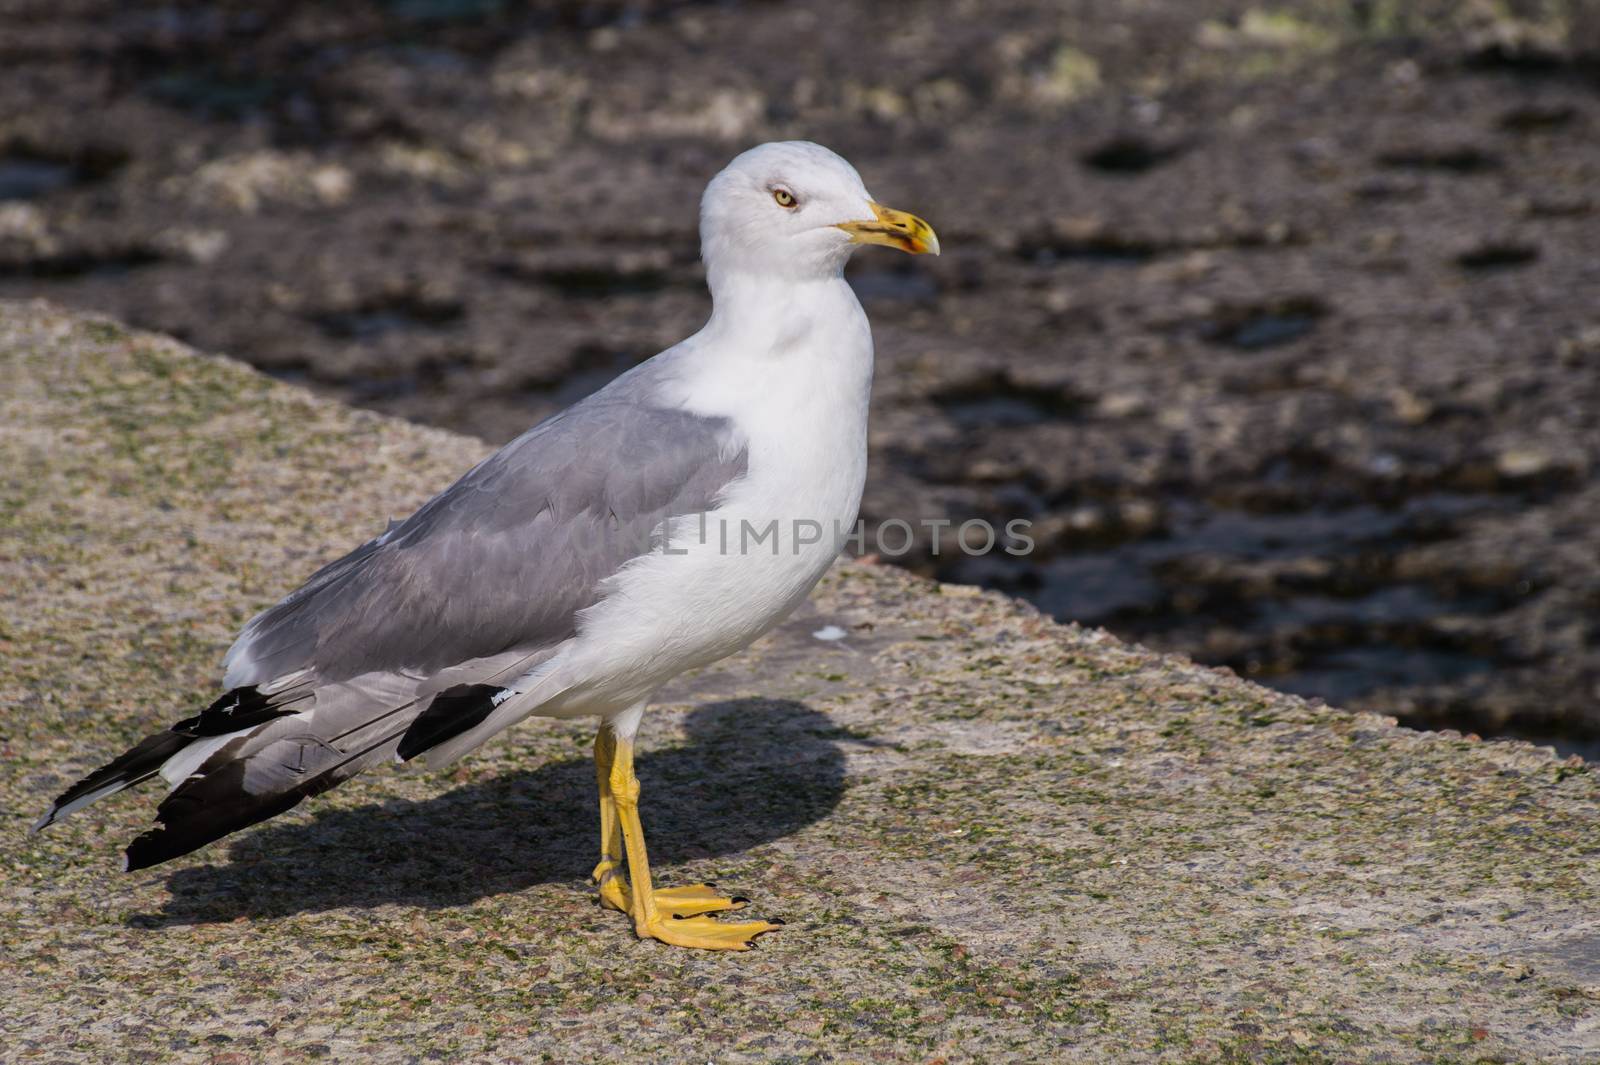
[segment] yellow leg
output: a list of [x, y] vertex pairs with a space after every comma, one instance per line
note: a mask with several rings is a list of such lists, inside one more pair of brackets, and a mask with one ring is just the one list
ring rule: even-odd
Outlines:
[[[675, 945], [711, 949], [746, 950], [757, 935], [778, 928], [782, 923], [762, 921], [723, 923], [704, 915], [712, 911], [737, 908], [746, 900], [719, 896], [710, 885], [701, 884], [675, 889], [653, 888], [638, 807], [640, 786], [633, 769], [632, 741], [618, 740], [605, 725], [596, 745], [597, 774], [605, 760], [610, 762], [601, 785], [602, 831], [602, 858], [595, 875], [600, 884], [602, 901], [632, 915], [638, 935]], [[632, 890], [617, 875], [618, 859], [614, 841], [619, 828], [626, 850]], [[615, 885], [615, 892], [608, 895], [606, 884]], [[608, 803], [613, 809], [608, 819]]]
[[[609, 726], [602, 726], [596, 736], [594, 753], [599, 799], [601, 830], [601, 858], [592, 873], [602, 905], [632, 915], [633, 903], [629, 882], [623, 872], [623, 837], [610, 784], [617, 746], [615, 735]], [[653, 893], [658, 910], [670, 916], [686, 917], [709, 912], [742, 908], [748, 900], [737, 896], [729, 898], [717, 894], [714, 884], [698, 884], [683, 887], [656, 889]]]
[[623, 843], [614, 800], [611, 792], [610, 779], [616, 748], [615, 736], [610, 727], [602, 725], [596, 736], [594, 754], [599, 797], [601, 832], [601, 857], [592, 874], [603, 905], [625, 912], [630, 908], [628, 883], [622, 874]]

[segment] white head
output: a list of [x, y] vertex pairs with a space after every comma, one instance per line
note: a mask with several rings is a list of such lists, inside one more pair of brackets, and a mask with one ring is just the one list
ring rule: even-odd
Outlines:
[[834, 152], [808, 141], [764, 143], [739, 155], [711, 180], [702, 198], [700, 224], [703, 257], [713, 287], [722, 273], [760, 275], [798, 281], [839, 276], [855, 244], [882, 243], [914, 254], [940, 251], [933, 229], [917, 217], [880, 206], [872, 200], [854, 167]]

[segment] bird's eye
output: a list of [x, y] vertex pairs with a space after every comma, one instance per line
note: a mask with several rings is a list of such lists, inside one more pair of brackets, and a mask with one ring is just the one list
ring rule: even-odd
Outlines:
[[794, 195], [786, 189], [778, 188], [773, 191], [773, 198], [778, 205], [785, 208], [791, 208], [796, 206], [797, 201]]

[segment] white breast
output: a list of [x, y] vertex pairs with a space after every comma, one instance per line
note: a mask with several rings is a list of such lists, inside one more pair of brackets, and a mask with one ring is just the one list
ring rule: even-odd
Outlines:
[[637, 559], [610, 581], [606, 596], [583, 614], [578, 636], [562, 656], [558, 686], [564, 694], [541, 713], [607, 712], [641, 700], [668, 678], [745, 648], [801, 602], [833, 561], [856, 520], [866, 469], [866, 428], [872, 366], [871, 333], [857, 300], [842, 279], [807, 286], [756, 325], [736, 333], [718, 329], [717, 318], [681, 352], [680, 402], [697, 413], [728, 417], [746, 443], [749, 472], [727, 489], [721, 505], [705, 515], [675, 519], [665, 550]]

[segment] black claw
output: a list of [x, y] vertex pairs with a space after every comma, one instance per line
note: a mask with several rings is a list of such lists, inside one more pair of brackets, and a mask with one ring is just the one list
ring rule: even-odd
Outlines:
[[747, 897], [739, 896], [734, 896], [729, 900], [733, 903], [740, 904], [747, 904], [751, 901]]
[[780, 918], [769, 918], [768, 923], [779, 926], [783, 926], [786, 925], [786, 921]]
[[715, 889], [717, 885], [715, 881], [704, 881], [705, 886]]
[[682, 920], [686, 919], [686, 916], [682, 914], [673, 914], [672, 917], [675, 920]]

